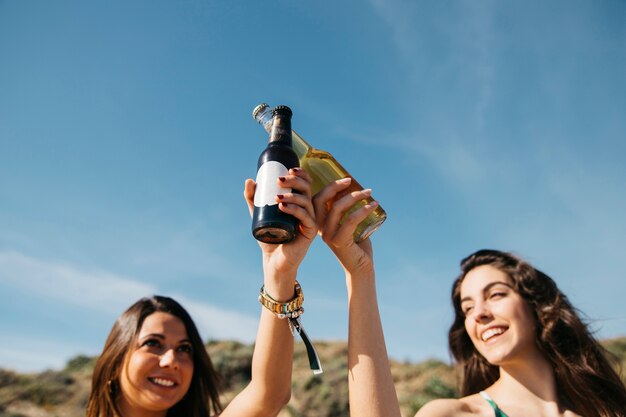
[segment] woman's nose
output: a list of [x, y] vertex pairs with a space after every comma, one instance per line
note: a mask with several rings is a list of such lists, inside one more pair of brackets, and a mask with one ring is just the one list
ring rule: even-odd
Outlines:
[[178, 366], [178, 362], [176, 356], [176, 354], [174, 348], [172, 348], [167, 350], [161, 355], [159, 363], [161, 367], [171, 367], [175, 368]]
[[475, 321], [479, 322], [483, 322], [492, 318], [491, 312], [486, 304], [481, 302], [482, 303], [477, 303], [474, 307], [472, 311], [472, 317]]

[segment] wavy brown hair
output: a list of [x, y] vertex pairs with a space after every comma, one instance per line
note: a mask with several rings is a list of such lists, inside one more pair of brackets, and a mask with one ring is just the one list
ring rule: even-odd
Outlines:
[[507, 274], [513, 283], [513, 288], [528, 304], [532, 310], [536, 326], [535, 343], [551, 364], [555, 374], [557, 390], [561, 404], [586, 417], [605, 417], [626, 416], [626, 389], [617, 372], [617, 361], [599, 343], [592, 335], [587, 326], [580, 318], [577, 311], [551, 278], [528, 263], [510, 253], [493, 250], [480, 250], [461, 260], [461, 273], [452, 286], [452, 301], [455, 313], [454, 321], [449, 331], [449, 346], [454, 359], [462, 366], [461, 392], [463, 396], [476, 393], [492, 385], [499, 378], [499, 368], [489, 363], [475, 348], [465, 329], [465, 319], [460, 302], [460, 286], [467, 273], [478, 266], [489, 265]]
[[134, 348], [136, 339], [146, 317], [156, 312], [168, 313], [178, 318], [184, 323], [188, 337], [192, 345], [194, 370], [190, 387], [184, 398], [167, 412], [167, 417], [205, 417], [222, 412], [218, 389], [219, 379], [193, 321], [185, 309], [178, 302], [168, 297], [154, 296], [149, 298], [142, 298], [131, 306], [117, 319], [110, 332], [100, 356], [96, 362], [92, 378], [92, 390], [88, 401], [86, 417], [121, 417], [116, 405], [116, 399], [119, 394], [119, 379], [123, 365]]

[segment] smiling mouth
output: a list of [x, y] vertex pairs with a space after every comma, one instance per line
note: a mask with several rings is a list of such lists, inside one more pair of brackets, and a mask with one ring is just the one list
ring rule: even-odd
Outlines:
[[481, 339], [484, 343], [504, 333], [507, 329], [508, 328], [501, 327], [497, 327], [495, 328], [491, 328], [485, 331], [481, 334]]
[[163, 387], [169, 388], [174, 386], [177, 385], [174, 381], [168, 379], [160, 378], [148, 378], [149, 381], [158, 386]]

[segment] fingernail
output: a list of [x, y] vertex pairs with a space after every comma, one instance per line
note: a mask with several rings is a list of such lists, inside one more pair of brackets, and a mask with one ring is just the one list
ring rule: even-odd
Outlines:
[[278, 193], [277, 198], [282, 200], [284, 197], [284, 195], [283, 194], [279, 194]]
[[351, 182], [351, 178], [350, 177], [346, 177], [346, 178], [341, 179], [337, 181], [340, 184], [346, 184]]
[[279, 181], [284, 182], [286, 178], [283, 176], [281, 176], [277, 179], [279, 179]]
[[370, 188], [362, 190], [363, 193], [369, 195], [371, 195], [372, 191], [372, 189], [368, 189]]
[[292, 170], [290, 171], [297, 172], [301, 171], [301, 168], [297, 167], [295, 167], [290, 169]]

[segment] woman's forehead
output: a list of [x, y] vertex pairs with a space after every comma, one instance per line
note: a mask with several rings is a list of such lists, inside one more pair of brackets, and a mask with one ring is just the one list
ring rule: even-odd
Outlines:
[[163, 312], [156, 312], [147, 316], [144, 320], [139, 332], [138, 337], [141, 338], [151, 334], [159, 334], [167, 336], [183, 338], [187, 338], [187, 333], [185, 325], [181, 319], [171, 314]]
[[512, 279], [504, 272], [490, 265], [481, 265], [469, 271], [462, 280], [460, 287], [460, 294], [462, 298], [478, 293], [482, 293], [484, 289], [497, 283], [501, 283], [505, 285], [512, 286]]

